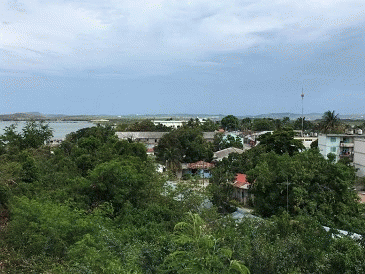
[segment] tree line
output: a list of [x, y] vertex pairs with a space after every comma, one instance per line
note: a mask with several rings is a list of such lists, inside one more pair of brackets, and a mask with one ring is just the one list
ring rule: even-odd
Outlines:
[[[219, 121], [215, 121], [208, 119], [201, 121], [197, 118], [195, 119], [191, 118], [183, 124], [190, 128], [199, 128], [203, 131], [215, 131], [220, 128], [229, 131], [273, 131], [285, 128], [289, 128], [293, 130], [300, 130], [327, 133], [342, 133], [347, 129], [356, 128], [365, 129], [365, 122], [360, 123], [358, 122], [341, 120], [338, 114], [333, 111], [328, 110], [323, 114], [321, 119], [311, 121], [301, 117], [294, 120], [291, 120], [288, 116], [281, 119], [267, 118], [250, 118], [248, 117], [240, 119], [233, 115], [228, 115], [224, 117]], [[148, 119], [134, 121], [128, 121], [118, 124], [116, 128], [117, 131], [146, 131], [169, 132], [173, 128], [159, 124], [155, 125], [152, 120]]]

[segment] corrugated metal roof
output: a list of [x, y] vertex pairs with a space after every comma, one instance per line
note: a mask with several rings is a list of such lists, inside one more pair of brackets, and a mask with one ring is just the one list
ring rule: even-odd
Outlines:
[[214, 167], [214, 164], [202, 161], [199, 161], [195, 163], [190, 163], [188, 164], [188, 168], [193, 169], [209, 169]]
[[239, 149], [240, 148], [231, 147], [215, 152], [214, 153], [214, 158], [219, 159], [225, 158], [229, 156], [228, 155], [232, 153], [236, 153], [240, 154], [244, 152], [246, 150], [250, 148], [246, 147], [245, 146], [245, 150]]
[[119, 139], [144, 139], [148, 138], [155, 139], [160, 139], [168, 132], [116, 132], [116, 136], [117, 135]]

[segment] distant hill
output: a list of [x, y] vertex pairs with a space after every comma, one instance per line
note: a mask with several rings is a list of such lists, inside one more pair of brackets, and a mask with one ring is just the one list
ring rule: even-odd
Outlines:
[[7, 121], [17, 121], [34, 119], [36, 120], [45, 119], [46, 117], [40, 113], [36, 112], [33, 112], [29, 113], [20, 113], [8, 114], [4, 114], [0, 115], [0, 120]]

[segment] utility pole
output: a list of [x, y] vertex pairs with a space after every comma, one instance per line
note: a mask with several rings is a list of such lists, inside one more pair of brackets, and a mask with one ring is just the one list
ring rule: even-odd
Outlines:
[[304, 135], [304, 111], [303, 113], [304, 107], [304, 97], [303, 86], [302, 88], [302, 92], [301, 96], [302, 100], [302, 138]]

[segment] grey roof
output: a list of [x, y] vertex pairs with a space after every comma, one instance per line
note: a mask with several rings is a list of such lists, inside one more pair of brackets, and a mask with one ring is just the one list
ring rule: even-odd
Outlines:
[[242, 154], [244, 151], [249, 149], [249, 147], [244, 147], [244, 149], [243, 150], [238, 148], [233, 147], [229, 147], [231, 148], [228, 148], [218, 151], [214, 153], [214, 159], [222, 159], [228, 157], [229, 154], [234, 153]]
[[203, 135], [204, 139], [213, 139], [215, 134], [217, 133], [215, 132], [203, 132]]
[[342, 134], [338, 134], [326, 133], [328, 134], [323, 133], [319, 133], [318, 137], [319, 136], [326, 137], [353, 137], [364, 138], [365, 136], [365, 134], [345, 134], [347, 133]]
[[134, 140], [137, 139], [144, 139], [149, 138], [154, 139], [158, 139], [162, 138], [163, 135], [167, 133], [168, 132], [116, 132], [116, 136], [117, 135], [119, 139], [129, 139], [129, 138]]
[[[161, 139], [163, 136], [164, 135], [168, 133], [169, 132], [116, 132], [116, 136], [117, 135], [119, 139], [129, 139], [129, 138], [133, 140], [144, 139], [149, 139], [147, 138], [154, 139]], [[213, 139], [215, 134], [215, 132], [203, 132], [203, 138], [207, 140], [208, 139]]]

